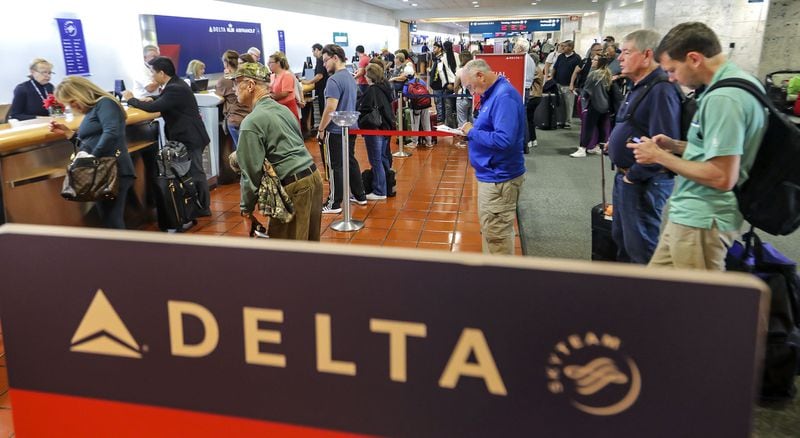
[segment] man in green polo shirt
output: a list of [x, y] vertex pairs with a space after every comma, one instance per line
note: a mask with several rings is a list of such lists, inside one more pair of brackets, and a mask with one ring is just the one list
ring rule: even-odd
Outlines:
[[287, 224], [271, 218], [267, 234], [272, 238], [319, 241], [321, 220], [323, 186], [321, 176], [304, 144], [296, 119], [289, 109], [270, 98], [266, 76], [269, 71], [261, 63], [242, 63], [229, 78], [235, 80], [235, 90], [238, 102], [252, 108], [252, 112], [241, 121], [237, 158], [242, 172], [240, 209], [243, 216], [251, 217], [258, 198], [258, 191], [264, 172], [263, 167], [265, 158], [270, 162], [295, 207], [295, 217]]
[[[649, 266], [662, 266], [693, 269], [724, 270], [727, 248], [738, 235], [743, 221], [732, 189], [746, 180], [767, 126], [767, 112], [754, 97], [744, 90], [726, 86], [702, 94], [688, 134], [688, 142], [678, 141], [663, 135], [656, 135], [651, 139], [643, 138], [640, 144], [627, 144], [634, 152], [638, 164], [660, 164], [678, 175], [669, 209], [669, 221], [663, 230]], [[656, 52], [662, 68], [677, 82], [693, 89], [714, 84], [724, 78], [745, 78], [762, 88], [758, 81], [727, 60], [715, 33], [703, 23], [682, 23], [673, 28], [662, 40]]]

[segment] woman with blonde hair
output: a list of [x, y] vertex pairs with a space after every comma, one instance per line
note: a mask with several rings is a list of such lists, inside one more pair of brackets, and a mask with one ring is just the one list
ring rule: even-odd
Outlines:
[[287, 58], [280, 50], [269, 56], [268, 67], [273, 72], [271, 76], [271, 88], [270, 97], [288, 108], [294, 115], [298, 122], [298, 129], [300, 126], [300, 120], [296, 96], [295, 77], [289, 70], [289, 64]]
[[53, 72], [53, 64], [42, 58], [35, 58], [29, 66], [30, 73], [26, 81], [17, 85], [14, 90], [12, 103], [8, 115], [9, 119], [26, 120], [35, 118], [38, 116], [48, 116], [49, 112], [43, 105], [48, 95], [54, 93], [54, 86], [50, 82]]
[[189, 63], [187, 67], [186, 74], [189, 79], [194, 80], [205, 79], [205, 73], [206, 65], [201, 61], [196, 59], [192, 59]]
[[116, 157], [119, 183], [119, 193], [114, 200], [97, 201], [97, 209], [106, 228], [124, 229], [124, 209], [128, 192], [132, 186], [135, 178], [135, 172], [126, 144], [125, 132], [127, 113], [120, 103], [111, 95], [84, 77], [78, 76], [68, 76], [58, 86], [55, 91], [55, 97], [61, 102], [71, 107], [73, 111], [85, 115], [78, 129], [74, 131], [62, 123], [51, 121], [50, 132], [63, 135], [79, 150], [99, 158], [104, 157]]
[[[599, 143], [605, 142], [608, 134], [606, 130], [607, 120], [612, 111], [611, 100], [619, 97], [613, 96], [612, 83], [612, 74], [608, 66], [613, 58], [596, 55], [592, 57], [591, 70], [581, 91], [581, 106], [584, 117], [580, 137], [580, 144], [577, 150], [569, 156], [576, 158], [586, 157], [586, 154], [602, 154], [602, 148]], [[595, 137], [598, 143], [590, 144]]]

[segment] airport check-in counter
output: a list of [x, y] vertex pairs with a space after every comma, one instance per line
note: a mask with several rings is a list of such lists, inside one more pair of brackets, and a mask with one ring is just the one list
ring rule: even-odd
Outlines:
[[[60, 195], [70, 156], [73, 152], [73, 145], [62, 136], [49, 132], [50, 118], [42, 118], [13, 127], [0, 124], [0, 223], [17, 223], [82, 226], [99, 224], [99, 217], [93, 209], [94, 203], [73, 202], [64, 200]], [[157, 147], [158, 125], [148, 123], [158, 117], [160, 113], [149, 113], [133, 108], [127, 108], [126, 132], [127, 146], [134, 164], [137, 178], [134, 185], [134, 195], [129, 196], [126, 211], [126, 224], [130, 227], [149, 219], [152, 209], [147, 206], [147, 170], [153, 161]], [[65, 123], [72, 129], [77, 129], [84, 116], [77, 116]]]

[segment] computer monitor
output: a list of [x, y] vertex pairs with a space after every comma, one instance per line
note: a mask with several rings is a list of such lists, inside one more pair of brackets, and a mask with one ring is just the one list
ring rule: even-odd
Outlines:
[[207, 91], [208, 87], [208, 84], [209, 80], [207, 79], [198, 79], [200, 80], [195, 80], [191, 82], [191, 87], [193, 92], [198, 92]]
[[314, 66], [313, 61], [312, 63], [312, 59], [310, 56], [306, 58], [306, 68], [313, 68]]
[[315, 69], [313, 68], [306, 68], [304, 71], [304, 79], [309, 80], [313, 79], [315, 75]]
[[120, 99], [122, 98], [122, 92], [126, 90], [125, 85], [123, 80], [115, 80], [114, 95]]

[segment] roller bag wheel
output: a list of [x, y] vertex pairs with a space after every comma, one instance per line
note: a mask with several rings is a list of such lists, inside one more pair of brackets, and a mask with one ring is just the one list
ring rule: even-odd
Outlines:
[[601, 156], [601, 177], [602, 203], [594, 206], [591, 210], [591, 239], [592, 243], [591, 256], [591, 260], [606, 261], [616, 261], [618, 250], [617, 246], [612, 237], [612, 219], [611, 214], [607, 214], [607, 208], [610, 211], [612, 207], [607, 203], [605, 187], [605, 165], [604, 167], [605, 156]]
[[555, 99], [558, 95], [551, 93], [543, 94], [541, 100], [534, 113], [534, 123], [537, 129], [548, 130], [552, 130], [556, 129], [556, 103]]

